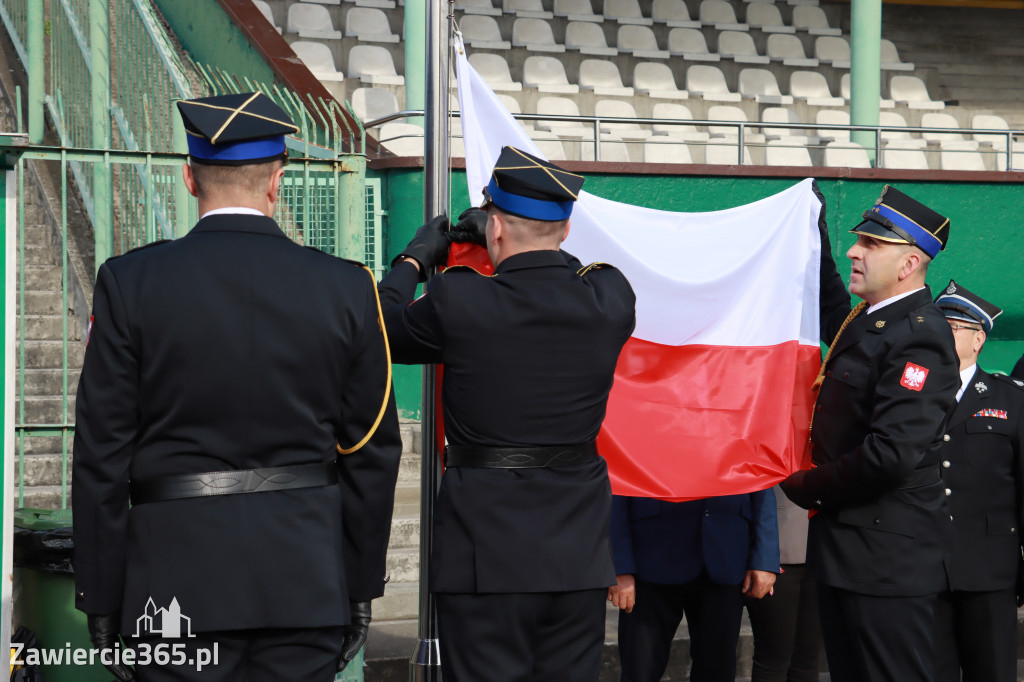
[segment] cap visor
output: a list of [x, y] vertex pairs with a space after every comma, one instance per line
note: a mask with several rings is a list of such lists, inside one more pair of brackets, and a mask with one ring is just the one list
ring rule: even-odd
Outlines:
[[910, 243], [899, 235], [883, 225], [870, 219], [866, 219], [854, 228], [849, 231], [853, 233], [866, 235], [882, 241], [894, 243], [906, 244]]

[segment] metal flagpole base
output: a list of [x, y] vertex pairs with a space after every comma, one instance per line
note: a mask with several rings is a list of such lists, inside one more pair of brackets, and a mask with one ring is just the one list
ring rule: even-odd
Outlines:
[[411, 682], [435, 682], [440, 679], [440, 662], [439, 643], [437, 639], [421, 639], [417, 649], [410, 662]]

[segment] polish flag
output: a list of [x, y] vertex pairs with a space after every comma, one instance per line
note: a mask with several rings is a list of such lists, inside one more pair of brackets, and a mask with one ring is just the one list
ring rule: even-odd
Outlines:
[[[570, 234], [563, 247], [584, 262], [606, 262], [624, 272], [637, 296], [637, 325], [619, 360], [598, 447], [608, 463], [613, 493], [676, 501], [756, 491], [770, 487], [794, 471], [809, 467], [808, 430], [813, 397], [810, 387], [820, 365], [818, 296], [820, 245], [817, 224], [821, 207], [809, 178], [774, 196], [726, 210], [698, 213], [667, 212], [615, 202], [582, 191], [572, 213]], [[469, 63], [460, 44], [457, 49], [457, 71], [470, 203], [478, 205], [501, 147], [508, 144], [546, 158]], [[485, 269], [489, 264], [481, 249], [453, 248], [454, 261]]]

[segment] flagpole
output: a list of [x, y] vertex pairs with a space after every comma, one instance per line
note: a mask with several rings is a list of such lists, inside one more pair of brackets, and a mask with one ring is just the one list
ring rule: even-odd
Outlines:
[[[424, 222], [448, 210], [449, 184], [449, 82], [450, 38], [454, 1], [429, 0], [426, 4], [426, 74]], [[436, 366], [426, 365], [423, 372], [421, 469], [420, 557], [418, 647], [411, 660], [410, 675], [412, 682], [434, 682], [440, 679], [440, 657], [434, 601], [429, 591], [429, 560], [431, 552], [434, 504], [441, 476], [436, 433]]]

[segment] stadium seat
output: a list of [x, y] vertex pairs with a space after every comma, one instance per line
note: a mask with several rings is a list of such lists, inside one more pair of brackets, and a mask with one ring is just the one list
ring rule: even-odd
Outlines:
[[579, 86], [569, 83], [562, 63], [558, 58], [543, 56], [533, 56], [527, 58], [523, 67], [523, 83], [526, 87], [535, 88], [542, 93], [575, 94], [579, 92]]
[[845, 69], [849, 69], [851, 57], [850, 48], [849, 44], [845, 38], [836, 36], [820, 36], [815, 41], [815, 58], [824, 63], [831, 64], [834, 68]]
[[779, 33], [784, 34], [795, 33], [796, 28], [785, 24], [777, 7], [773, 2], [755, 2], [747, 5], [746, 18], [746, 23], [752, 28], [758, 29], [765, 33]]
[[353, 91], [351, 97], [351, 103], [356, 116], [363, 122], [372, 121], [396, 113], [400, 110], [397, 99], [393, 93], [387, 90], [376, 88], [359, 87]]
[[[651, 131], [641, 128], [638, 123], [610, 122], [602, 120], [600, 124], [601, 132], [610, 134], [625, 140], [644, 140], [651, 136]], [[637, 118], [636, 111], [631, 103], [620, 100], [598, 100], [595, 106], [595, 116], [600, 117], [631, 119]]]
[[327, 45], [321, 43], [304, 41], [295, 41], [289, 46], [319, 81], [344, 81], [344, 75], [336, 69], [332, 51]]
[[767, 44], [767, 54], [770, 59], [782, 62], [784, 66], [815, 68], [819, 67], [819, 61], [806, 56], [801, 40], [796, 35], [778, 34], [768, 35]]
[[688, 98], [688, 91], [678, 89], [672, 69], [667, 64], [651, 62], [641, 62], [634, 67], [633, 82], [636, 92], [645, 94], [654, 99], [662, 99], [683, 100]]
[[619, 53], [616, 48], [608, 46], [601, 25], [589, 22], [570, 22], [567, 27], [565, 45], [567, 50], [575, 50], [587, 55], [610, 56], [615, 56]]
[[670, 55], [669, 51], [659, 49], [655, 35], [650, 27], [637, 25], [624, 25], [619, 27], [617, 45], [620, 52], [632, 54], [635, 58], [646, 59], [668, 59]]
[[[562, 138], [578, 139], [587, 137], [592, 139], [594, 130], [593, 126], [579, 121], [539, 120], [535, 122], [537, 130], [548, 131]], [[539, 115], [566, 116], [581, 116], [575, 100], [563, 97], [544, 96], [538, 99], [535, 112]]]
[[[978, 114], [973, 117], [971, 125], [972, 129], [989, 130], [1009, 130], [1008, 122], [1002, 116], [983, 114]], [[988, 145], [997, 150], [1003, 151], [1007, 151], [1007, 136], [1003, 135], [993, 134], [974, 133], [973, 138], [982, 144]]]
[[654, 140], [649, 140], [644, 143], [644, 163], [665, 163], [688, 164], [693, 162], [689, 147], [684, 141], [664, 136], [660, 136]]
[[955, 171], [987, 171], [983, 155], [974, 147], [967, 145], [962, 141], [944, 141], [941, 146], [940, 157], [940, 170]]
[[[906, 131], [892, 130], [882, 130], [881, 135], [882, 141], [899, 140], [903, 143], [913, 142], [920, 146], [924, 146], [926, 141], [919, 138], [912, 137], [910, 132]], [[879, 124], [883, 126], [895, 127], [897, 126], [907, 128], [907, 122], [901, 114], [890, 111], [884, 111], [880, 113]]]
[[708, 101], [733, 102], [740, 102], [742, 98], [739, 93], [729, 91], [724, 75], [718, 67], [710, 65], [692, 65], [687, 69], [686, 88], [691, 95], [696, 95]]
[[769, 57], [759, 55], [750, 33], [745, 31], [723, 31], [719, 33], [718, 44], [718, 53], [721, 57], [731, 59], [737, 63], [754, 64], [770, 64]]
[[726, 0], [702, 0], [699, 9], [699, 20], [703, 26], [712, 26], [717, 30], [747, 31], [749, 27], [745, 24], [738, 22], [732, 5]]
[[397, 122], [392, 122], [381, 125], [377, 141], [390, 151], [398, 156], [424, 156], [424, 129], [416, 125]]
[[748, 68], [740, 70], [739, 79], [739, 92], [743, 97], [752, 98], [759, 104], [792, 104], [794, 100], [793, 96], [781, 94], [775, 75], [771, 71], [764, 69]]
[[454, 8], [468, 15], [479, 15], [500, 16], [502, 13], [501, 9], [493, 6], [492, 0], [455, 0]]
[[604, 0], [604, 6], [603, 13], [606, 18], [613, 20], [620, 24], [640, 25], [649, 26], [653, 24], [653, 19], [643, 16], [638, 0]]
[[511, 41], [503, 41], [498, 24], [494, 17], [483, 15], [468, 15], [461, 18], [460, 25], [466, 44], [475, 49], [511, 50]]
[[[952, 143], [959, 148], [974, 150], [978, 150], [979, 142], [973, 139], [967, 139], [962, 133], [954, 132], [945, 133], [933, 132], [922, 132], [922, 138], [930, 142], [938, 143], [944, 147]], [[959, 124], [956, 118], [949, 113], [929, 112], [921, 115], [920, 128], [938, 128], [959, 129]]]
[[405, 81], [404, 77], [397, 74], [390, 52], [384, 47], [373, 45], [358, 45], [351, 48], [348, 58], [348, 67], [349, 75], [353, 77], [359, 77], [362, 82], [369, 84], [404, 85]]
[[705, 61], [716, 62], [720, 61], [720, 56], [716, 53], [710, 53], [703, 33], [699, 29], [685, 28], [674, 28], [669, 32], [668, 41], [669, 53], [673, 56], [682, 56], [685, 61]]
[[533, 139], [534, 142], [543, 156], [549, 161], [554, 162], [567, 160], [563, 144], [560, 140], [546, 139]]
[[905, 105], [911, 109], [926, 110], [935, 110], [944, 108], [944, 102], [931, 100], [924, 82], [919, 77], [898, 75], [891, 78], [890, 83], [890, 97], [897, 103]]
[[845, 141], [833, 141], [826, 145], [824, 153], [824, 162], [826, 166], [832, 167], [871, 168], [870, 158], [866, 150], [857, 143]]
[[553, 13], [544, 10], [542, 5], [541, 0], [503, 0], [503, 11], [509, 14], [513, 14], [518, 17], [525, 18], [539, 19], [547, 21], [553, 19]]
[[[805, 128], [779, 128], [765, 127], [760, 131], [767, 140], [780, 139], [789, 140], [792, 144], [813, 145], [819, 145], [818, 136], [811, 135], [809, 130]], [[768, 107], [761, 112], [761, 122], [766, 123], [780, 123], [799, 124], [803, 123], [799, 115], [794, 109], [787, 107]]]
[[[848, 111], [844, 110], [836, 110], [824, 109], [817, 112], [815, 121], [817, 124], [832, 125], [850, 125], [850, 115]], [[821, 140], [826, 142], [833, 141], [850, 141], [850, 130], [817, 129], [817, 133]]]
[[833, 28], [829, 26], [827, 18], [824, 12], [820, 7], [809, 5], [802, 5], [793, 8], [793, 25], [797, 30], [805, 31], [811, 35], [828, 36], [842, 36], [842, 31], [838, 28]]
[[[651, 126], [654, 135], [665, 135], [673, 138], [687, 141], [704, 142], [710, 138], [709, 134], [698, 130], [697, 126], [674, 123], [656, 123]], [[656, 103], [652, 109], [652, 118], [677, 121], [682, 120], [693, 120], [692, 112], [685, 105], [674, 103]]]
[[555, 42], [550, 22], [544, 20], [531, 18], [517, 18], [513, 24], [512, 45], [519, 47], [524, 47], [530, 51], [553, 52], [565, 52], [565, 46]]
[[833, 97], [824, 76], [820, 72], [808, 71], [794, 71], [790, 77], [790, 93], [795, 100], [806, 102], [809, 106], [830, 107], [840, 107], [845, 106], [845, 100], [841, 97]]
[[812, 162], [808, 149], [801, 145], [794, 145], [790, 140], [783, 139], [769, 141], [765, 148], [765, 164], [771, 166], [811, 166]]
[[581, 62], [579, 70], [579, 86], [581, 90], [592, 90], [596, 95], [604, 96], [633, 97], [635, 93], [633, 88], [624, 86], [616, 63], [608, 60], [586, 59]]
[[380, 9], [360, 7], [355, 7], [348, 10], [346, 15], [345, 32], [346, 37], [353, 37], [362, 42], [371, 42], [394, 43], [399, 42], [399, 36], [391, 32], [390, 25], [386, 14]]
[[268, 3], [263, 0], [253, 0], [255, 5], [257, 8], [274, 28], [278, 33], [282, 33], [282, 28], [276, 24], [271, 7]]
[[571, 22], [595, 22], [599, 23], [603, 22], [603, 16], [594, 13], [590, 0], [554, 0], [554, 15], [560, 17], [564, 17]]
[[[359, 7], [375, 8], [380, 9], [394, 9], [396, 6], [395, 0], [345, 0], [346, 3], [352, 3]], [[325, 2], [325, 0], [311, 0], [316, 2], [320, 2], [324, 4], [339, 4], [336, 2]], [[403, 5], [405, 0], [398, 0], [398, 5]]]
[[[1024, 152], [1013, 152], [1010, 166], [1010, 170], [1015, 171], [1024, 171]], [[1001, 166], [999, 170], [1002, 170]]]
[[892, 41], [885, 39], [881, 39], [881, 68], [884, 70], [909, 71], [913, 71], [915, 67], [914, 63], [904, 62], [900, 59], [895, 45]]
[[522, 84], [512, 81], [508, 65], [503, 56], [489, 53], [473, 53], [468, 58], [469, 62], [493, 90], [497, 92], [517, 92], [523, 89]]
[[683, 0], [654, 0], [652, 11], [652, 18], [655, 23], [663, 24], [671, 28], [699, 28], [701, 24], [699, 21], [692, 20], [687, 7]]
[[929, 168], [925, 152], [919, 148], [908, 148], [903, 144], [906, 140], [897, 140], [886, 143], [882, 149], [880, 167], [891, 169], [927, 170]]
[[[850, 100], [851, 86], [851, 76], [848, 72], [842, 75], [840, 83], [840, 92], [843, 99], [848, 102]], [[880, 109], [891, 109], [895, 107], [895, 102], [891, 99], [880, 98], [879, 105]]]
[[342, 35], [340, 31], [335, 30], [328, 9], [324, 6], [302, 2], [298, 2], [291, 5], [288, 9], [286, 29], [288, 33], [297, 33], [301, 38], [324, 39], [341, 39]]
[[[711, 141], [704, 147], [705, 155], [705, 163], [716, 165], [736, 165], [739, 163], [738, 158], [738, 143], [736, 139], [721, 139]], [[749, 147], [745, 145], [743, 151], [743, 164], [752, 165], [752, 160]]]
[[[792, 5], [790, 6], [807, 5], [818, 6], [819, 4], [818, 0], [787, 0], [787, 4]], [[754, 0], [752, 1], [758, 1]]]
[[[601, 139], [599, 160], [605, 162], [617, 162], [628, 163], [632, 161], [629, 155], [627, 145], [620, 139], [611, 135], [602, 135]], [[593, 142], [584, 142], [581, 146], [581, 161], [595, 161], [595, 148]]]
[[342, 0], [305, 0], [308, 2], [316, 4], [327, 5], [339, 5]]
[[[719, 121], [750, 122], [744, 111], [737, 107], [725, 105], [717, 105], [709, 108], [707, 116], [709, 121]], [[722, 125], [718, 126], [708, 125], [708, 131], [711, 138], [739, 138], [739, 127]], [[744, 143], [762, 143], [766, 140], [764, 134], [759, 131], [759, 127], [744, 127]]]

